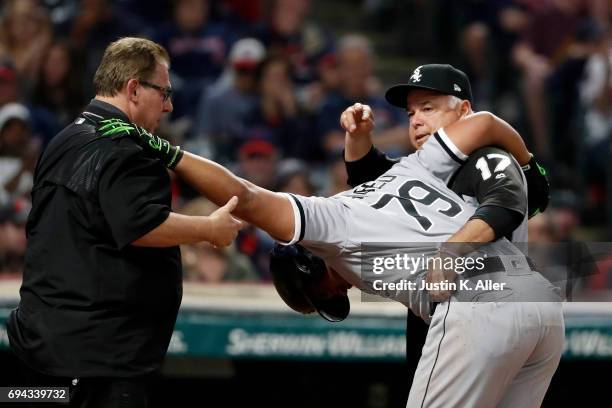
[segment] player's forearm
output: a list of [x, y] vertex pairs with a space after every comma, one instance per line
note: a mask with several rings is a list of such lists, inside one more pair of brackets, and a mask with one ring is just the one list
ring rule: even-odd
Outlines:
[[447, 243], [484, 243], [493, 241], [495, 238], [495, 231], [487, 223], [480, 219], [471, 219], [461, 228], [447, 240]]
[[531, 155], [519, 133], [511, 126], [506, 122], [497, 116], [493, 116], [493, 122], [491, 125], [490, 133], [491, 141], [490, 145], [498, 146], [512, 154], [521, 166], [527, 164], [531, 158]]
[[201, 216], [187, 216], [171, 212], [167, 219], [161, 224], [143, 236], [133, 242], [131, 245], [145, 247], [170, 247], [185, 244], [189, 244], [211, 240], [213, 226], [209, 217]]
[[492, 145], [500, 147], [512, 154], [522, 166], [527, 164], [531, 157], [520, 135], [509, 124], [498, 117], [488, 112], [477, 112], [444, 128], [445, 131], [449, 137], [462, 152], [469, 155], [474, 151], [481, 147]]
[[241, 215], [251, 202], [252, 196], [252, 192], [249, 183], [245, 180], [235, 175], [221, 165], [185, 151], [183, 157], [174, 170], [185, 182], [219, 206], [224, 205], [232, 196], [237, 196], [239, 201], [234, 213], [242, 218]]
[[255, 185], [235, 175], [219, 164], [192, 154], [185, 152], [183, 157], [174, 170], [182, 179], [199, 192], [218, 205], [224, 205], [232, 196], [237, 196], [239, 200], [237, 207], [233, 212], [236, 216], [264, 230], [277, 239], [288, 241], [292, 238], [294, 226], [293, 210], [288, 199], [281, 195]]
[[360, 159], [364, 157], [370, 150], [373, 144], [372, 141], [371, 134], [363, 135], [355, 135], [345, 131], [345, 151], [344, 155], [345, 161], [355, 161]]

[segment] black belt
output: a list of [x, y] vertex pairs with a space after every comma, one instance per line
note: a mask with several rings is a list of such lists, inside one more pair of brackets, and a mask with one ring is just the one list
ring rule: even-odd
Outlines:
[[[494, 256], [483, 258], [482, 263], [484, 265], [482, 269], [471, 269], [466, 271], [457, 277], [467, 279], [489, 273], [504, 272], [508, 270], [499, 256]], [[537, 270], [535, 263], [528, 257], [523, 257], [526, 261], [529, 268], [533, 271]], [[439, 302], [430, 302], [430, 309], [429, 316], [432, 317]], [[512, 263], [512, 259], [510, 255], [509, 262]], [[516, 268], [518, 268], [522, 265], [517, 265]]]

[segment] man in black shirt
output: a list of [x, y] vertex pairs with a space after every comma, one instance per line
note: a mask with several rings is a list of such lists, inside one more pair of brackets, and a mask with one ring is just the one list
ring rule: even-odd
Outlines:
[[132, 131], [154, 131], [164, 113], [172, 111], [167, 52], [156, 43], [140, 38], [123, 38], [109, 45], [94, 78], [96, 97], [79, 117], [53, 139], [41, 157], [35, 171], [32, 195], [33, 205], [27, 224], [28, 241], [20, 304], [9, 318], [8, 331], [11, 348], [23, 364], [31, 385], [70, 385], [71, 406], [88, 407], [146, 407], [145, 377], [160, 367], [170, 340], [182, 296], [182, 277], [179, 245], [207, 241], [219, 246], [229, 245], [243, 224], [230, 214], [237, 203], [236, 196], [209, 217], [185, 216], [171, 212], [170, 180], [167, 171], [183, 153], [175, 147], [169, 160], [163, 163], [143, 151], [140, 138], [130, 135]]

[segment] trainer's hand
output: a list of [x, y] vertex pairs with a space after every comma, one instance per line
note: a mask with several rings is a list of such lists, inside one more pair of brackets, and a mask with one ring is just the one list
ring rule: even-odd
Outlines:
[[454, 282], [458, 275], [453, 270], [446, 268], [437, 268], [439, 262], [433, 262], [426, 276], [426, 283], [429, 285], [439, 284], [439, 289], [432, 289], [428, 291], [431, 301], [436, 302], [443, 302], [450, 298], [450, 297], [454, 291], [450, 290], [450, 286], [448, 283]]
[[359, 103], [355, 103], [355, 104], [346, 109], [340, 116], [340, 123], [343, 129], [351, 136], [356, 136], [369, 135], [372, 131], [374, 127], [374, 118], [372, 110], [370, 106]]
[[209, 216], [210, 222], [210, 232], [208, 241], [216, 247], [224, 247], [230, 245], [236, 237], [238, 233], [244, 226], [243, 222], [232, 216], [231, 213], [236, 207], [238, 203], [238, 197], [233, 196], [224, 206], [218, 209]]

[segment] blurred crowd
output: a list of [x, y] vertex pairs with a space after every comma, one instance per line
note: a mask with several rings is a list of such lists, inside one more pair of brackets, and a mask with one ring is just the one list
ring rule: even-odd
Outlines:
[[[532, 150], [549, 168], [555, 193], [551, 210], [532, 221], [533, 239], [557, 241], [570, 240], [579, 226], [612, 224], [612, 206], [608, 205], [610, 141], [612, 137], [612, 7], [608, 0], [331, 0], [4, 0], [0, 10], [0, 278], [18, 276], [23, 266], [25, 231], [33, 173], [37, 159], [49, 140], [93, 98], [92, 76], [108, 43], [122, 36], [144, 36], [162, 44], [170, 52], [174, 109], [157, 132], [185, 149], [225, 164], [243, 177], [266, 188], [299, 194], [330, 196], [348, 188], [341, 153], [345, 139], [337, 118], [346, 107], [357, 101], [372, 105], [376, 119], [375, 144], [394, 157], [412, 152], [407, 135], [408, 123], [404, 113], [386, 103], [382, 93], [391, 82], [406, 80], [417, 64], [448, 61], [467, 72], [472, 82], [476, 110], [492, 110], [518, 128]], [[269, 280], [267, 263], [272, 240], [256, 228], [245, 228], [231, 248], [220, 249], [204, 244], [182, 247], [185, 279], [204, 282]], [[174, 207], [179, 213], [207, 215], [216, 208], [178, 180], [173, 180]], [[335, 18], [334, 7], [350, 11], [352, 19]]]

